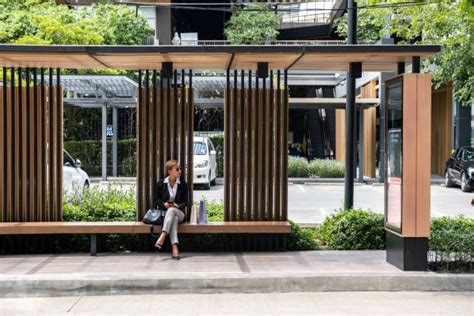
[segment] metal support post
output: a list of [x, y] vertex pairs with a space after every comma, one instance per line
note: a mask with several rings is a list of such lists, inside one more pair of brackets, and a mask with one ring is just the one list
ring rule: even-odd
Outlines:
[[365, 144], [364, 139], [364, 110], [361, 106], [361, 108], [359, 108], [359, 182], [363, 183], [364, 179], [365, 168], [364, 165], [365, 161], [364, 152], [364, 148]]
[[102, 180], [105, 181], [107, 180], [107, 137], [106, 133], [107, 121], [107, 104], [103, 102], [102, 109]]
[[117, 149], [118, 143], [118, 108], [113, 106], [112, 110], [113, 122], [113, 139], [112, 148], [113, 176], [116, 177], [118, 176], [117, 168], [118, 160], [118, 152], [117, 154], [118, 147]]
[[96, 256], [97, 254], [97, 234], [91, 234], [90, 237], [90, 252], [91, 256]]

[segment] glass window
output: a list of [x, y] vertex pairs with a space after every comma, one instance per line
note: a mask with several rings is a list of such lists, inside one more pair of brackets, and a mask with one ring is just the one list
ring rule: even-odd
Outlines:
[[72, 158], [68, 153], [64, 151], [63, 161], [63, 165], [66, 166], [71, 166], [71, 167], [75, 166], [74, 160]]
[[194, 142], [194, 155], [206, 155], [207, 153], [207, 147], [205, 143], [203, 142]]
[[469, 162], [474, 162], [474, 148], [465, 148], [463, 151], [463, 155], [462, 160]]
[[386, 160], [386, 192], [385, 196], [386, 204], [386, 222], [387, 226], [401, 233], [402, 226], [401, 224], [402, 214], [402, 160], [403, 138], [402, 128], [403, 120], [403, 114], [402, 112], [403, 106], [402, 102], [403, 94], [402, 80], [397, 80], [387, 83], [387, 117]]

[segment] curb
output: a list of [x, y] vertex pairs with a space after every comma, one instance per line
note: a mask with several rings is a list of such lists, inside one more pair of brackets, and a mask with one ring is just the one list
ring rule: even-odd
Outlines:
[[[288, 183], [295, 185], [344, 185], [344, 178], [288, 178]], [[109, 183], [131, 185], [136, 184], [135, 178], [120, 178], [108, 177], [108, 180], [102, 181], [100, 177], [90, 177], [91, 183], [98, 183], [105, 184]], [[385, 184], [380, 182], [376, 179], [371, 179], [367, 179], [362, 182], [354, 182], [354, 186], [369, 185], [378, 186], [382, 186]], [[444, 180], [442, 179], [431, 179], [431, 185], [444, 185]], [[217, 178], [216, 183], [220, 185], [224, 184], [223, 178]]]
[[0, 297], [71, 296], [124, 294], [197, 293], [251, 293], [294, 292], [388, 291], [474, 291], [474, 274], [437, 274], [433, 272], [403, 272], [403, 274], [369, 274], [365, 273], [343, 274], [300, 274], [285, 274], [274, 276], [268, 273], [247, 273], [242, 275], [228, 274], [198, 274], [190, 273], [172, 278], [167, 275], [152, 274], [148, 275], [141, 274], [88, 276], [73, 278], [67, 275], [31, 276], [5, 277], [0, 280]]

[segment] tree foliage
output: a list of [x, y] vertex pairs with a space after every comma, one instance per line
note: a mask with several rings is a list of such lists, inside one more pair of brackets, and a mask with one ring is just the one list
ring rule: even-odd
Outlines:
[[274, 40], [279, 33], [276, 28], [278, 23], [278, 15], [273, 12], [267, 5], [261, 4], [252, 4], [247, 6], [242, 10], [234, 11], [230, 19], [226, 24], [224, 32], [228, 40], [233, 44], [252, 44], [256, 45], [263, 44], [265, 40]]
[[[390, 34], [402, 43], [412, 43], [417, 38], [416, 44], [438, 44], [442, 46], [442, 51], [435, 56], [424, 61], [424, 68], [429, 69], [432, 74], [434, 88], [449, 82], [453, 82], [455, 98], [465, 105], [474, 104], [474, 8], [469, 0], [457, 1], [442, 1], [435, 3], [429, 3], [425, 1], [412, 5], [396, 5], [398, 1], [388, 1], [394, 7], [382, 7], [378, 6], [372, 7], [373, 1], [367, 0], [359, 0], [357, 36], [359, 40], [376, 40], [382, 38], [388, 25]], [[337, 33], [343, 37], [347, 37], [347, 15], [343, 15], [337, 23]]]
[[115, 5], [103, 3], [77, 9], [71, 9], [64, 5], [58, 5], [53, 1], [29, 0], [0, 0], [0, 43], [29, 44], [40, 44], [44, 45], [55, 44], [96, 45], [104, 44], [113, 45], [134, 45], [141, 44], [145, 38], [153, 34], [153, 30], [148, 24], [144, 17], [137, 16], [132, 8], [122, 5]]

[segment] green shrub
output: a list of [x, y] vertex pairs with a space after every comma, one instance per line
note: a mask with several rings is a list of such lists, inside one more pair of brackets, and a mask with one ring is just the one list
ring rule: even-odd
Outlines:
[[320, 228], [320, 233], [323, 244], [327, 249], [338, 250], [354, 250], [385, 249], [385, 242], [384, 219], [383, 215], [369, 211], [360, 209], [352, 209], [348, 210], [340, 210], [336, 213], [326, 218]]
[[97, 188], [93, 188], [86, 190], [80, 195], [65, 195], [63, 201], [63, 221], [136, 221], [136, 216], [135, 193], [134, 186], [125, 192], [117, 188], [108, 187], [103, 189]]
[[316, 237], [315, 230], [308, 228], [302, 228], [294, 222], [290, 221], [291, 227], [291, 233], [288, 239], [287, 248], [290, 251], [315, 250], [319, 249], [319, 248], [316, 242]]
[[[117, 188], [108, 187], [103, 189], [97, 188], [93, 188], [86, 190], [80, 195], [65, 195], [63, 199], [63, 221], [136, 221], [135, 191], [133, 186], [126, 192]], [[137, 244], [138, 236], [130, 234], [107, 234], [101, 236], [102, 251], [110, 251], [114, 252], [127, 250]], [[85, 235], [65, 235], [60, 238], [58, 244], [62, 246], [63, 251], [88, 251], [89, 247], [89, 236]]]
[[[125, 192], [117, 189], [109, 188], [104, 189], [92, 188], [79, 195], [65, 196], [63, 204], [63, 219], [66, 221], [136, 221], [135, 208], [135, 192], [133, 188]], [[221, 251], [226, 249], [225, 244], [233, 241], [234, 237], [220, 234], [201, 234], [191, 236], [185, 235], [181, 236], [182, 240], [183, 250], [196, 251]], [[296, 224], [291, 221], [291, 234], [288, 239], [287, 250], [309, 250], [318, 249], [315, 239], [314, 229], [301, 228]], [[138, 236], [125, 234], [109, 234], [104, 237], [103, 250], [112, 251], [121, 251], [134, 248], [133, 243], [138, 241]], [[213, 222], [224, 221], [224, 208], [222, 202], [212, 201], [206, 203], [208, 221]], [[89, 238], [85, 235], [75, 235], [73, 236], [68, 236], [67, 241], [76, 244], [76, 249], [87, 251], [89, 244]], [[195, 201], [195, 205], [199, 206], [199, 201]]]
[[210, 222], [220, 222], [224, 221], [224, 208], [223, 204], [215, 201], [211, 201], [211, 202], [206, 203], [206, 207], [208, 220]]
[[299, 157], [289, 157], [288, 162], [288, 177], [308, 177], [309, 175], [308, 166], [308, 162], [305, 158]]
[[224, 136], [222, 135], [217, 135], [215, 136], [208, 137], [212, 142], [216, 150], [216, 158], [217, 168], [216, 172], [218, 177], [223, 177], [224, 171], [223, 161], [224, 143]]
[[462, 216], [456, 217], [444, 217], [434, 218], [431, 223], [431, 232], [429, 240], [430, 260], [430, 265], [432, 269], [437, 270], [458, 271], [463, 270], [472, 271], [472, 265], [474, 254], [474, 219], [470, 219]]
[[315, 159], [309, 163], [308, 167], [308, 171], [311, 176], [315, 176], [323, 178], [339, 178], [344, 177], [345, 173], [345, 167], [343, 163], [335, 160], [329, 160]]

